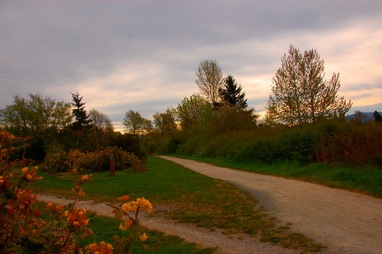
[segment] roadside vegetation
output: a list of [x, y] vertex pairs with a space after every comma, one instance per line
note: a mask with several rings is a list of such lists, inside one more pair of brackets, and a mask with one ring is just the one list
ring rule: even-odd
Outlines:
[[[280, 225], [276, 218], [269, 217], [264, 209], [257, 206], [257, 201], [246, 193], [229, 184], [204, 177], [152, 156], [156, 154], [167, 154], [200, 160], [237, 169], [294, 178], [367, 193], [382, 198], [382, 117], [376, 110], [371, 121], [358, 111], [352, 119], [345, 118], [353, 103], [339, 95], [340, 82], [338, 73], [334, 73], [329, 80], [325, 80], [324, 63], [315, 49], [301, 52], [290, 44], [289, 50], [281, 59], [281, 65], [274, 75], [264, 120], [249, 106], [245, 92], [233, 75], [224, 76], [216, 60], [203, 60], [196, 72], [196, 84], [201, 92], [184, 98], [175, 108], [167, 108], [165, 112], [156, 112], [152, 122], [130, 108], [123, 119], [124, 133], [115, 131], [111, 121], [107, 115], [95, 109], [87, 110], [80, 93], [72, 93], [72, 102], [59, 101], [36, 94], [29, 94], [26, 98], [15, 94], [13, 103], [0, 110], [1, 158], [2, 173], [0, 177], [2, 199], [1, 210], [3, 218], [10, 220], [9, 208], [14, 206], [9, 195], [17, 200], [18, 193], [9, 192], [9, 183], [16, 180], [11, 171], [18, 167], [23, 169], [22, 181], [34, 180], [25, 166], [38, 166], [44, 179], [33, 186], [34, 191], [71, 197], [72, 181], [70, 174], [73, 170], [81, 174], [93, 174], [93, 180], [83, 186], [88, 199], [111, 202], [123, 194], [136, 198], [143, 195], [158, 205], [169, 207], [168, 212], [162, 211], [161, 215], [182, 222], [190, 223], [227, 233], [243, 233], [290, 248], [299, 248], [303, 251], [317, 251], [323, 247], [308, 238], [290, 230], [291, 225]], [[180, 243], [180, 248], [190, 248], [190, 253], [209, 250], [197, 250], [185, 243]], [[161, 239], [174, 239], [157, 236]], [[95, 221], [104, 219], [96, 217]]]
[[[281, 224], [276, 218], [269, 216], [266, 210], [257, 204], [257, 200], [247, 193], [232, 185], [218, 180], [211, 179], [186, 169], [169, 161], [150, 156], [145, 165], [148, 170], [146, 173], [137, 173], [132, 170], [126, 170], [118, 171], [115, 177], [111, 177], [109, 172], [94, 173], [91, 181], [86, 183], [83, 187], [87, 199], [103, 202], [113, 202], [118, 197], [127, 193], [133, 199], [142, 195], [149, 197], [154, 206], [167, 207], [154, 214], [154, 216], [162, 216], [183, 223], [191, 223], [201, 227], [207, 228], [213, 231], [218, 230], [226, 234], [247, 234], [263, 241], [274, 243], [287, 248], [299, 249], [306, 252], [321, 250], [324, 246], [307, 237], [292, 230], [293, 224]], [[71, 182], [67, 174], [50, 174], [42, 173], [44, 181], [35, 182], [32, 189], [45, 194], [62, 195], [70, 198]]]

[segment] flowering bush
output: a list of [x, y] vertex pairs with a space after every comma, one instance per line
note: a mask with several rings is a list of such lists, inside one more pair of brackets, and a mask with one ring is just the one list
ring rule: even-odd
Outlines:
[[136, 172], [141, 172], [146, 171], [140, 159], [132, 153], [126, 152], [120, 148], [114, 147], [112, 148], [106, 148], [97, 152], [98, 151], [84, 153], [73, 149], [68, 152], [61, 152], [54, 154], [48, 156], [45, 160], [45, 170], [52, 173], [59, 172], [70, 172], [74, 168], [78, 169], [80, 173], [81, 172], [85, 172], [106, 171], [110, 170], [110, 156], [113, 156], [115, 170], [120, 170], [126, 168], [132, 167]]
[[[8, 152], [13, 149], [12, 143], [13, 135], [5, 132], [0, 132], [0, 244], [0, 253], [30, 253], [32, 249], [34, 253], [55, 253], [59, 254], [84, 253], [79, 244], [81, 239], [91, 236], [92, 232], [88, 227], [89, 221], [86, 210], [75, 207], [78, 197], [85, 195], [81, 185], [91, 179], [91, 175], [86, 175], [78, 176], [76, 170], [72, 170], [77, 176], [74, 182], [74, 186], [73, 191], [77, 194], [74, 202], [66, 206], [48, 203], [47, 208], [49, 219], [45, 221], [41, 216], [42, 212], [36, 205], [38, 195], [26, 189], [27, 185], [42, 178], [37, 175], [37, 167], [24, 167], [20, 170], [14, 169], [9, 159]], [[143, 242], [148, 238], [145, 233], [137, 233], [139, 223], [138, 216], [140, 210], [152, 211], [152, 204], [147, 200], [143, 198], [135, 201], [123, 204], [121, 209], [116, 207], [115, 213], [121, 218], [125, 215], [125, 220], [121, 224], [120, 229], [128, 233], [128, 237], [116, 238], [118, 247], [114, 253], [128, 253], [131, 245], [134, 241]], [[113, 253], [114, 249], [111, 245], [102, 241], [101, 243], [94, 243], [85, 247], [85, 253], [91, 253], [106, 254]], [[125, 195], [121, 200], [127, 200]]]
[[[135, 242], [140, 242], [143, 244], [147, 239], [147, 235], [144, 233], [142, 233], [142, 229], [139, 224], [139, 220], [138, 216], [141, 211], [151, 212], [153, 208], [152, 204], [147, 200], [143, 196], [142, 198], [138, 198], [134, 201], [126, 202], [119, 206], [109, 205], [114, 208], [113, 212], [115, 215], [116, 219], [121, 220], [120, 224], [119, 229], [125, 232], [124, 237], [114, 236], [115, 245], [115, 249], [116, 253], [129, 253], [130, 246]], [[128, 196], [123, 196], [118, 199], [121, 201], [128, 201], [130, 197]]]

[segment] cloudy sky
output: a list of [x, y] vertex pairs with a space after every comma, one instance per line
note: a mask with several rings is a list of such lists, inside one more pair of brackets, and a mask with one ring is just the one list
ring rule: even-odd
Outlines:
[[281, 63], [280, 58], [287, 52], [290, 44], [303, 51], [314, 47], [325, 61], [326, 79], [330, 79], [333, 72], [340, 73], [341, 88], [338, 94], [353, 101], [352, 113], [356, 110], [369, 111], [382, 110], [382, 0], [263, 0], [43, 0], [0, 0], [0, 109], [12, 103], [14, 94], [25, 96], [31, 93], [71, 102], [71, 93], [79, 92], [88, 109], [94, 108], [106, 114], [119, 127], [126, 111], [131, 109], [150, 119], [155, 112], [163, 112], [169, 107], [176, 107], [184, 97], [199, 92], [195, 82], [195, 72], [201, 61], [207, 59], [215, 59], [225, 75], [233, 75], [246, 93], [248, 104], [258, 112], [264, 112], [271, 89], [274, 74]]

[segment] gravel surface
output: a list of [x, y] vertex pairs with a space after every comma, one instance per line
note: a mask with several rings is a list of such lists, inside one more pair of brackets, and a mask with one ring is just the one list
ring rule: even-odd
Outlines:
[[[336, 254], [340, 253], [353, 254], [382, 254], [382, 200], [358, 193], [335, 189], [307, 182], [234, 170], [215, 166], [209, 164], [166, 156], [159, 156], [161, 158], [172, 161], [185, 167], [210, 177], [227, 181], [253, 194], [268, 211], [283, 223], [292, 222], [291, 229], [312, 238], [316, 241], [324, 244], [329, 247], [319, 253]], [[165, 233], [179, 236], [187, 241], [196, 243], [204, 247], [217, 247], [217, 253], [222, 254], [268, 254], [272, 253], [279, 254], [298, 253], [298, 251], [284, 249], [269, 243], [263, 243], [257, 239], [239, 235], [229, 236], [214, 232], [188, 224], [182, 224], [159, 217], [142, 215], [141, 220], [142, 225], [151, 229], [155, 229]], [[102, 203], [95, 203], [91, 201], [79, 201], [78, 206], [105, 216], [112, 216], [110, 207]], [[39, 195], [40, 201], [62, 204], [67, 204], [70, 200], [44, 195]]]
[[362, 194], [328, 187], [301, 181], [240, 171], [214, 166], [209, 164], [166, 156], [160, 156], [161, 158], [172, 161], [185, 167], [210, 177], [227, 181], [253, 194], [268, 211], [284, 223], [289, 222], [293, 224], [291, 229], [302, 233], [318, 242], [325, 244], [328, 248], [320, 253], [377, 254], [382, 254], [382, 199], [375, 198]]

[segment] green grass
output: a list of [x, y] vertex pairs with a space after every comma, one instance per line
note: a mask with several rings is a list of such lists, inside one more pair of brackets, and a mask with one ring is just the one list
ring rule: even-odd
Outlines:
[[176, 154], [174, 156], [181, 158], [190, 159], [213, 164], [219, 166], [264, 174], [287, 177], [306, 181], [318, 183], [332, 187], [340, 188], [365, 193], [381, 198], [382, 196], [382, 170], [370, 167], [360, 168], [355, 168], [339, 166], [332, 166], [321, 164], [300, 165], [297, 163], [277, 163], [270, 165], [259, 163], [254, 163], [240, 162], [227, 159], [217, 158], [212, 158], [197, 156], [188, 156]]
[[[115, 201], [119, 196], [128, 195], [135, 199], [143, 196], [151, 201], [154, 207], [161, 205], [171, 208], [160, 212], [162, 216], [181, 222], [194, 224], [198, 226], [208, 228], [212, 231], [219, 230], [226, 234], [243, 233], [256, 237], [264, 241], [272, 242], [288, 248], [297, 248], [305, 251], [320, 250], [323, 246], [304, 236], [290, 230], [290, 225], [283, 225], [276, 219], [269, 216], [265, 210], [257, 205], [257, 200], [246, 192], [231, 184], [218, 180], [212, 179], [173, 163], [156, 157], [150, 157], [145, 165], [149, 171], [145, 173], [136, 173], [127, 170], [117, 171], [115, 177], [111, 177], [109, 172], [94, 173], [92, 180], [83, 186], [88, 199], [100, 201]], [[34, 188], [37, 192], [68, 195], [71, 185], [67, 175], [51, 175], [43, 174], [44, 179], [36, 183]], [[296, 234], [302, 237], [295, 239]]]
[[[189, 243], [176, 236], [168, 235], [158, 231], [142, 228], [142, 232], [147, 232], [148, 238], [143, 248], [138, 245], [133, 245], [131, 249], [131, 253], [142, 254], [162, 254], [160, 253], [175, 254], [181, 253], [190, 254], [208, 254], [213, 253], [214, 249], [208, 248], [203, 249], [199, 247], [197, 247], [195, 243]], [[113, 236], [118, 234], [120, 237], [123, 236], [122, 231], [117, 230], [119, 226], [119, 222], [112, 218], [103, 217], [92, 214], [90, 218], [89, 228], [95, 233], [90, 237], [83, 240], [82, 245], [85, 246], [91, 243], [104, 241], [109, 243], [113, 243]]]

